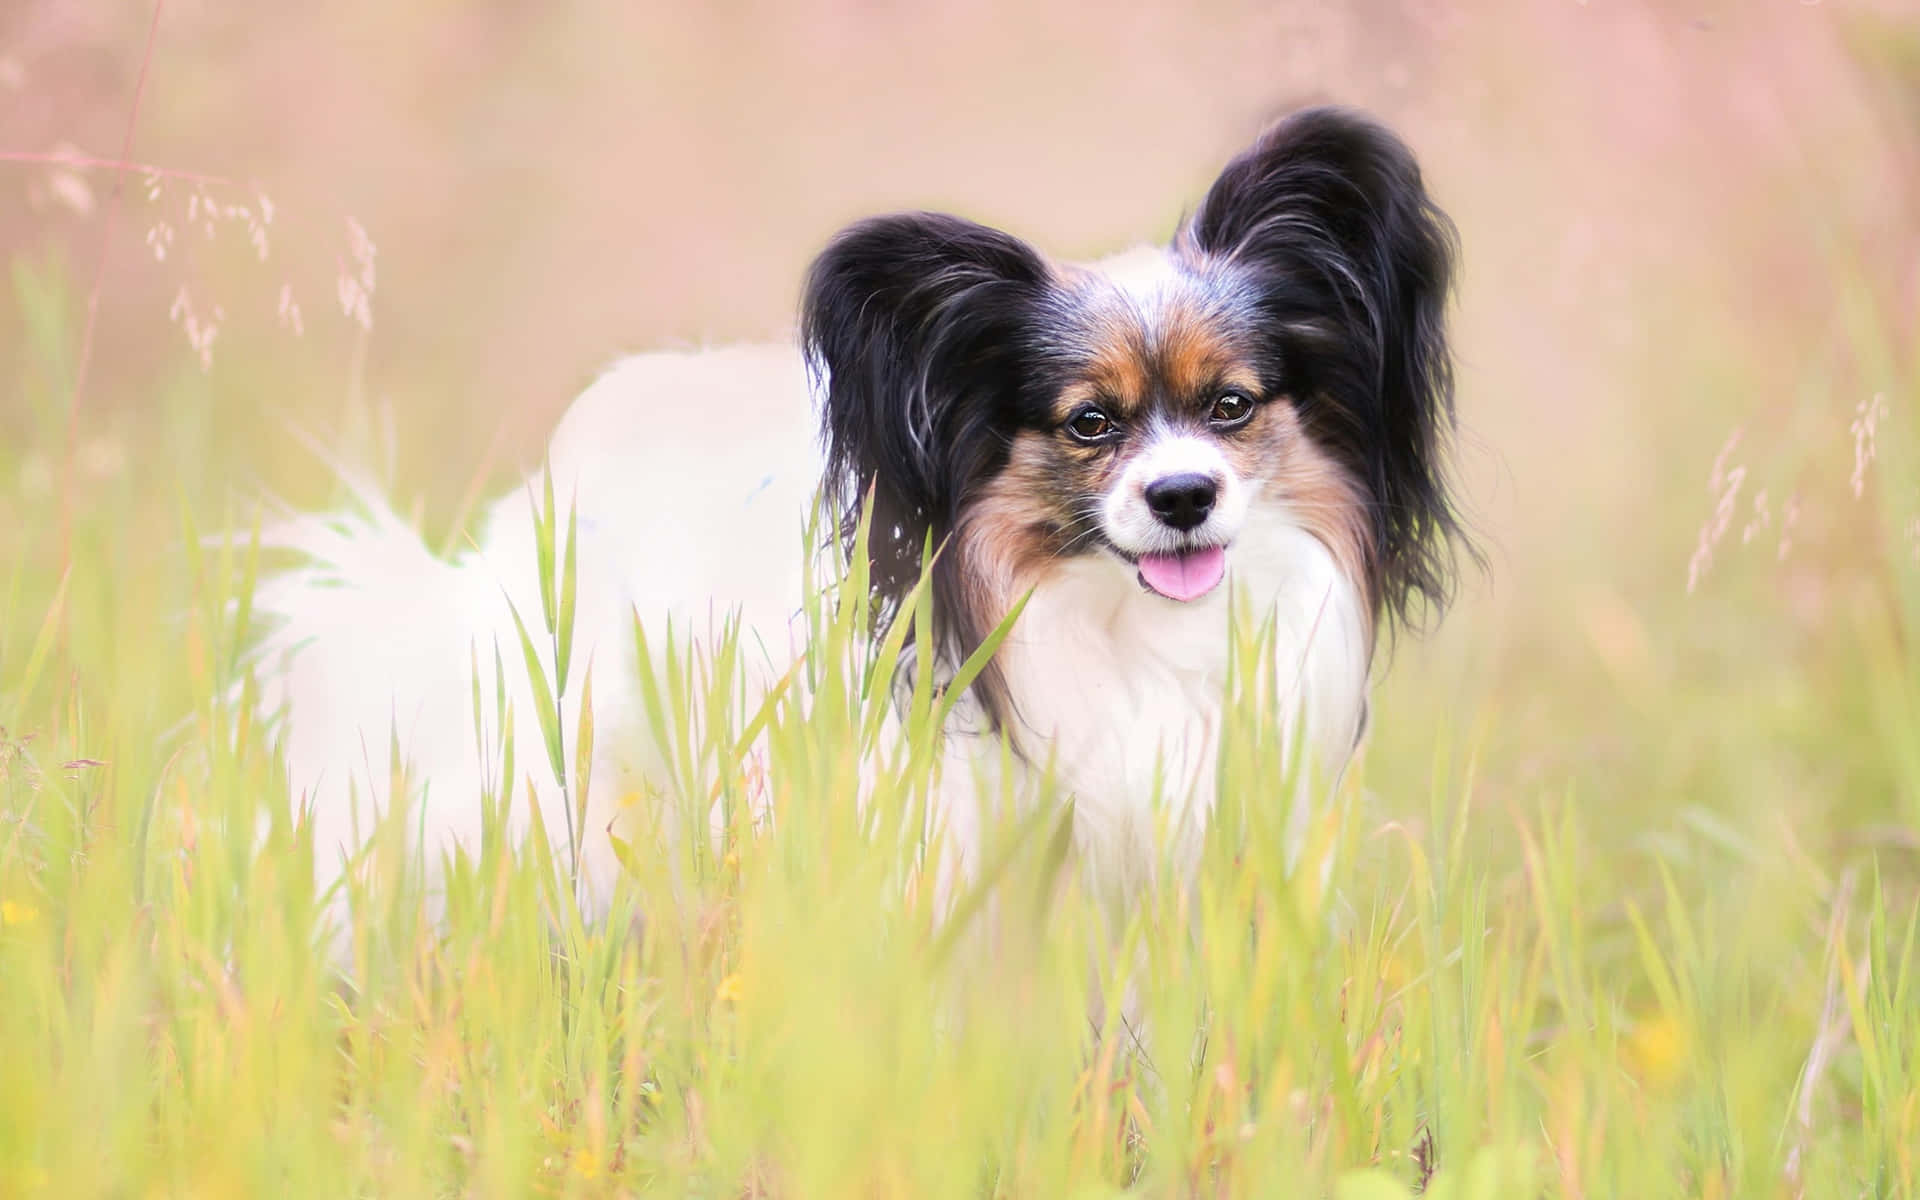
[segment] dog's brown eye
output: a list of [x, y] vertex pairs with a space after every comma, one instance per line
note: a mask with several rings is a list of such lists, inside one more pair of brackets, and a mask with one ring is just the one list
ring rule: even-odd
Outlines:
[[1230, 426], [1239, 424], [1247, 419], [1253, 411], [1254, 403], [1250, 397], [1238, 391], [1226, 391], [1216, 398], [1210, 413], [1210, 420], [1217, 425]]
[[1095, 442], [1105, 438], [1115, 431], [1116, 426], [1106, 414], [1097, 408], [1089, 407], [1079, 411], [1067, 421], [1065, 428], [1072, 437], [1083, 442]]

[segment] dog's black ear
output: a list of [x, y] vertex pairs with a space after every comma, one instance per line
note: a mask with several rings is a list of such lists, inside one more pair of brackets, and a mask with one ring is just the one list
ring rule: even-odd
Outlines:
[[993, 455], [1005, 453], [1005, 429], [1016, 411], [1034, 306], [1048, 285], [1049, 267], [1035, 251], [1012, 236], [952, 216], [912, 213], [869, 219], [840, 233], [814, 262], [807, 276], [801, 318], [801, 338], [824, 405], [822, 421], [827, 454], [826, 497], [849, 549], [867, 489], [873, 488], [872, 562], [874, 591], [882, 601], [898, 601], [918, 578], [925, 538], [943, 539], [952, 528], [963, 487], [994, 469]]
[[1180, 246], [1250, 273], [1259, 292], [1263, 319], [1279, 340], [1284, 375], [1309, 429], [1358, 475], [1371, 494], [1375, 558], [1372, 585], [1375, 600], [1404, 621], [1422, 599], [1438, 610], [1452, 596], [1454, 545], [1466, 542], [1448, 491], [1444, 459], [1454, 422], [1452, 369], [1445, 329], [1456, 237], [1452, 224], [1430, 199], [1412, 153], [1397, 136], [1361, 115], [1339, 108], [1312, 108], [1280, 120], [1224, 169], [1183, 231]]

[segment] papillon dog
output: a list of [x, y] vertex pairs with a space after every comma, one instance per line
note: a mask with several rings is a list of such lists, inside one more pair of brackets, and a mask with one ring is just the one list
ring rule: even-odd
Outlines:
[[[933, 621], [905, 667], [946, 679], [1021, 604], [1003, 642], [952, 713], [942, 771], [958, 779], [995, 761], [1050, 780], [1073, 804], [1073, 838], [1087, 870], [1118, 880], [1153, 870], [1157, 825], [1200, 830], [1211, 808], [1231, 644], [1230, 611], [1267, 624], [1266, 652], [1284, 686], [1270, 719], [1289, 730], [1289, 753], [1324, 796], [1363, 734], [1375, 646], [1400, 622], [1445, 605], [1461, 534], [1443, 463], [1454, 419], [1446, 323], [1455, 238], [1408, 148], [1388, 130], [1348, 110], [1315, 107], [1280, 120], [1228, 164], [1169, 243], [1083, 265], [1052, 261], [1015, 236], [952, 216], [916, 212], [862, 220], [832, 239], [806, 275], [798, 345], [638, 355], [616, 365], [579, 396], [551, 439], [546, 470], [578, 521], [574, 662], [593, 660], [595, 747], [580, 866], [590, 893], [604, 897], [617, 871], [611, 844], [625, 797], [665, 781], [637, 668], [635, 628], [711, 629], [716, 611], [737, 619], [762, 688], [805, 653], [797, 618], [809, 577], [800, 530], [818, 519], [867, 562], [879, 621], [905, 620], [925, 569]], [[270, 629], [258, 659], [262, 704], [278, 717], [293, 787], [311, 822], [324, 878], [338, 872], [376, 819], [400, 802], [426, 856], [479, 841], [490, 717], [471, 697], [505, 689], [524, 763], [543, 745], [516, 624], [541, 611], [535, 515], [519, 490], [492, 506], [469, 553], [442, 559], [371, 493], [354, 513], [291, 519], [267, 539], [303, 560], [265, 580], [254, 603]], [[971, 786], [942, 787], [944, 822], [963, 866], [979, 836]], [[544, 768], [530, 768], [546, 829], [562, 827], [561, 792]], [[395, 797], [388, 755], [397, 748], [413, 786]], [[563, 702], [565, 728], [579, 719], [577, 685]]]

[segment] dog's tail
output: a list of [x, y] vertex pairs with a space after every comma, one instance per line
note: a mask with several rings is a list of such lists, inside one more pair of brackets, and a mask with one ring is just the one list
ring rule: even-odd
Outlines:
[[[431, 864], [456, 847], [478, 854], [485, 796], [504, 794], [502, 725], [512, 725], [518, 774], [535, 781], [535, 795], [550, 834], [560, 844], [564, 804], [543, 766], [539, 727], [509, 600], [538, 625], [540, 608], [525, 497], [502, 503], [489, 516], [488, 541], [529, 545], [525, 568], [503, 578], [499, 555], [476, 552], [442, 558], [376, 489], [348, 477], [354, 505], [343, 512], [288, 517], [262, 530], [261, 549], [291, 558], [291, 564], [262, 577], [251, 601], [262, 635], [250, 659], [262, 713], [275, 728], [295, 804], [312, 827], [316, 872], [322, 891], [333, 888], [347, 866], [361, 857], [380, 821], [396, 819], [405, 844]], [[510, 833], [522, 833], [529, 818], [522, 790], [507, 809]]]

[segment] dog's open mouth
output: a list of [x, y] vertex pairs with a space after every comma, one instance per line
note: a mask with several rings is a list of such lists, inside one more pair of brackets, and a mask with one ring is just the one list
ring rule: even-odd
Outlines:
[[1224, 575], [1226, 554], [1222, 546], [1192, 548], [1172, 553], [1142, 554], [1137, 561], [1139, 582], [1147, 589], [1166, 598], [1183, 602], [1193, 601], [1205, 595], [1219, 584]]

